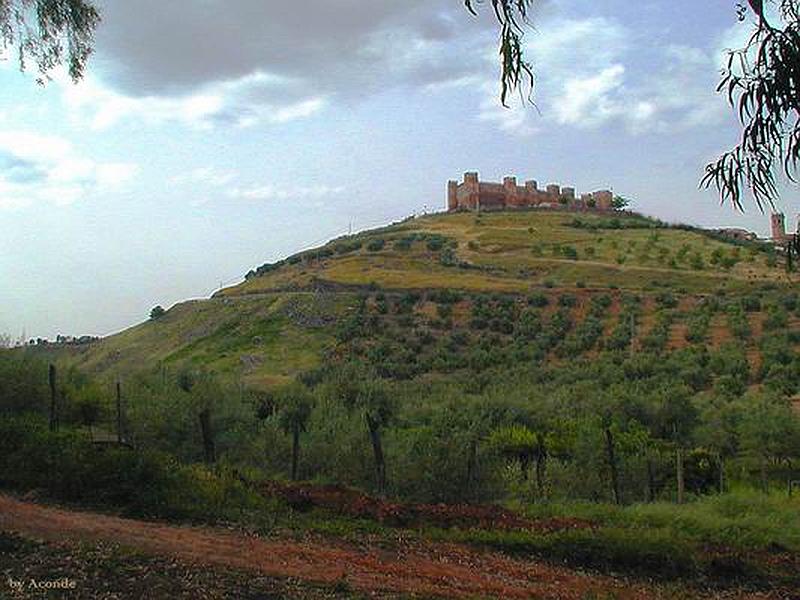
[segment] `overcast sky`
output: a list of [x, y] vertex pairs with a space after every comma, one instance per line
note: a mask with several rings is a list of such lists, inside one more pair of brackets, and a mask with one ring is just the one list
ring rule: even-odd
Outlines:
[[[145, 319], [151, 307], [208, 295], [221, 284], [235, 283], [251, 268], [346, 232], [384, 224], [415, 212], [444, 208], [446, 180], [473, 169], [492, 181], [507, 174], [576, 186], [579, 192], [607, 188], [636, 199], [636, 209], [669, 221], [745, 226], [765, 234], [767, 218], [752, 207], [744, 216], [719, 205], [715, 193], [697, 190], [704, 164], [735, 141], [738, 128], [723, 100], [713, 93], [725, 52], [746, 34], [749, 25], [736, 23], [733, 1], [551, 0], [537, 12], [527, 51], [536, 68], [536, 110], [518, 103], [505, 110], [498, 101], [495, 27], [487, 8], [477, 20], [464, 11], [462, 0], [225, 0], [104, 0], [95, 54], [85, 80], [76, 86], [60, 77], [41, 88], [9, 58], [0, 68], [0, 332], [52, 337], [58, 334], [107, 334]], [[796, 192], [783, 200], [788, 214], [799, 211]]]

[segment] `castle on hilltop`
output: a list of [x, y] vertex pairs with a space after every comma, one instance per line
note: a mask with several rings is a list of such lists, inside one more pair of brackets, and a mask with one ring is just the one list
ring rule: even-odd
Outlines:
[[539, 189], [536, 180], [527, 180], [523, 186], [518, 186], [516, 177], [505, 177], [503, 183], [481, 182], [477, 172], [466, 172], [462, 184], [452, 180], [448, 182], [447, 199], [448, 211], [468, 210], [477, 211], [536, 207], [541, 208], [565, 208], [575, 210], [598, 210], [605, 211], [613, 209], [613, 195], [611, 191], [605, 190], [582, 194], [578, 198], [573, 187], [561, 187], [556, 184], [547, 185], [545, 189]]

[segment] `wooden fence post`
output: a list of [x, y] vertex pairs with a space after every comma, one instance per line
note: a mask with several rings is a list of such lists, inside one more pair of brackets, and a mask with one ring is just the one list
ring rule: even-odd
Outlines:
[[123, 435], [123, 421], [122, 410], [121, 387], [121, 383], [118, 379], [116, 382], [116, 400], [117, 422], [117, 440], [119, 444], [122, 444], [124, 436]]
[[211, 413], [210, 409], [205, 409], [200, 413], [199, 418], [201, 427], [201, 431], [203, 439], [204, 459], [207, 464], [212, 464], [216, 461], [215, 448], [211, 423]]
[[55, 365], [51, 363], [49, 366], [48, 376], [51, 398], [49, 420], [49, 425], [50, 431], [58, 431], [58, 413], [57, 390], [57, 371]]

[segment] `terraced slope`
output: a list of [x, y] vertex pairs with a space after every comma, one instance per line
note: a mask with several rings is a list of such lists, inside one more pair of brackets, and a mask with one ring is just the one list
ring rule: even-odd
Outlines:
[[548, 360], [567, 360], [608, 348], [673, 349], [699, 343], [713, 348], [732, 341], [746, 346], [757, 367], [764, 330], [800, 330], [800, 316], [790, 288], [795, 283], [765, 246], [733, 244], [698, 230], [670, 228], [636, 215], [607, 216], [550, 211], [432, 215], [333, 241], [324, 246], [250, 272], [243, 283], [223, 290], [209, 300], [179, 303], [157, 320], [148, 321], [94, 344], [60, 351], [67, 363], [90, 372], [114, 376], [144, 368], [200, 365], [254, 387], [270, 387], [347, 352], [377, 363], [388, 376], [410, 377], [426, 372], [449, 371], [477, 357], [473, 350], [486, 339], [508, 343], [521, 338], [520, 327], [562, 327], [548, 335], [562, 336], [545, 347]]

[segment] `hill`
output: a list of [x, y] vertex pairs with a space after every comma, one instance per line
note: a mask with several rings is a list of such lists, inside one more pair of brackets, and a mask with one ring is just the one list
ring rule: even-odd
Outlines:
[[[456, 543], [530, 561], [534, 558], [631, 577], [637, 582], [663, 580], [676, 597], [737, 597], [745, 589], [786, 597], [782, 590], [798, 590], [798, 496], [785, 493], [800, 476], [800, 297], [780, 258], [767, 244], [730, 242], [700, 229], [670, 226], [638, 215], [531, 211], [501, 213], [432, 215], [341, 239], [250, 271], [243, 282], [205, 300], [181, 303], [155, 318], [98, 342], [39, 346], [0, 354], [0, 482], [16, 491], [42, 490], [52, 498], [121, 510], [129, 516], [230, 523], [246, 528], [341, 542], [369, 538], [382, 548], [407, 548], [408, 541]], [[45, 360], [32, 360], [38, 353], [59, 363], [56, 378]]]
[[[515, 212], [436, 214], [345, 237], [250, 271], [242, 283], [222, 290], [209, 299], [179, 303], [163, 316], [86, 346], [58, 350], [66, 363], [91, 373], [117, 377], [142, 368], [178, 369], [185, 365], [198, 365], [263, 390], [321, 365], [327, 356], [355, 352], [363, 356], [378, 347], [391, 356], [377, 361], [386, 375], [407, 377], [453, 367], [444, 363], [459, 361], [439, 346], [469, 346], [478, 342], [482, 331], [512, 337], [516, 322], [534, 308], [549, 322], [557, 312], [569, 322], [573, 337], [546, 351], [549, 359], [562, 360], [608, 347], [663, 347], [670, 349], [706, 342], [715, 348], [738, 337], [748, 346], [750, 356], [757, 362], [764, 323], [795, 328], [799, 325], [788, 277], [768, 244], [732, 242], [704, 230], [671, 226], [636, 214], [595, 214], [536, 210]], [[382, 322], [368, 347], [357, 347], [343, 330], [359, 312]], [[740, 314], [722, 306], [747, 304]], [[406, 341], [406, 349], [398, 348], [397, 340]]]

